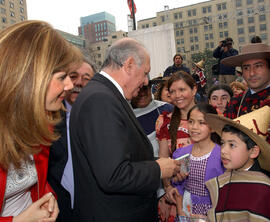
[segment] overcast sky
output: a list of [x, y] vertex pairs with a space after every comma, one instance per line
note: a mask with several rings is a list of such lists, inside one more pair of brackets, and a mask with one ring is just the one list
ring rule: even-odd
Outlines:
[[[129, 9], [127, 4], [127, 0], [26, 0], [27, 6], [28, 19], [34, 19], [43, 20], [48, 22], [54, 26], [54, 28], [77, 35], [78, 33], [78, 28], [80, 25], [80, 17], [82, 17], [101, 12], [105, 11], [115, 16], [116, 22], [116, 30], [128, 31], [127, 22], [127, 14], [129, 14]], [[156, 12], [164, 10], [164, 6], [168, 5], [170, 9], [206, 1], [207, 0], [134, 0], [137, 8], [136, 21], [156, 16]]]

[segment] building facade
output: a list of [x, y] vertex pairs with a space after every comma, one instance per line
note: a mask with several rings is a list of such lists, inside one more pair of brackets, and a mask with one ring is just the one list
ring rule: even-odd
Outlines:
[[4, 29], [9, 26], [15, 23], [27, 20], [27, 11], [26, 0], [0, 0], [0, 10], [1, 16], [0, 29]]
[[107, 49], [116, 41], [120, 39], [128, 36], [127, 32], [122, 31], [120, 30], [121, 31], [116, 31], [111, 33], [101, 41], [99, 41], [95, 43], [90, 43], [88, 47], [90, 51], [89, 52], [90, 55], [92, 55], [94, 61], [98, 69], [100, 68], [104, 61]]
[[164, 10], [156, 13], [156, 17], [138, 21], [138, 29], [145, 29], [167, 23], [173, 23], [174, 27], [176, 51], [182, 54], [185, 59], [190, 60], [192, 54], [202, 52], [206, 49], [214, 50], [220, 41], [228, 37], [234, 38], [234, 48], [239, 49], [244, 45], [250, 42], [251, 38], [256, 35], [261, 37], [264, 43], [270, 44], [270, 0], [211, 0], [200, 3], [178, 8]]
[[94, 43], [103, 41], [103, 39], [108, 37], [111, 33], [116, 31], [115, 24], [115, 17], [112, 15], [106, 12], [103, 12], [99, 13], [80, 18], [80, 25], [81, 25], [78, 29], [79, 35], [83, 37], [88, 41], [91, 43]]

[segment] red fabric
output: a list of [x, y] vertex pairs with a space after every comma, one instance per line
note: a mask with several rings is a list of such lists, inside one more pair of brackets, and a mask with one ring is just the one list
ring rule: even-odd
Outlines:
[[[41, 145], [41, 147], [40, 145], [41, 150], [38, 154], [34, 155], [35, 164], [37, 172], [38, 178], [38, 184], [36, 184], [30, 189], [31, 193], [32, 201], [34, 202], [40, 198], [45, 194], [49, 192], [51, 192], [56, 196], [49, 184], [48, 185], [47, 178], [48, 163], [49, 153], [49, 147]], [[0, 168], [0, 212], [2, 209], [5, 191], [7, 175], [7, 172]], [[7, 222], [12, 222], [12, 217], [0, 217], [0, 221]]]
[[[132, 0], [127, 0], [128, 6], [130, 10], [131, 16], [131, 18], [133, 18], [132, 5]], [[137, 10], [136, 11], [136, 6], [134, 0], [133, 0], [134, 10], [134, 14], [135, 14]]]
[[[270, 189], [269, 185], [262, 184], [256, 183], [231, 183], [226, 185], [219, 190], [219, 196], [218, 203], [216, 208], [216, 212], [231, 211], [249, 211], [255, 213], [253, 214], [261, 215], [265, 217], [270, 218], [270, 193]], [[225, 202], [226, 202], [226, 206], [225, 207]], [[229, 191], [229, 196], [228, 194]]]
[[197, 70], [196, 73], [199, 77], [201, 87], [203, 88], [206, 84], [206, 78], [203, 71], [201, 70]]

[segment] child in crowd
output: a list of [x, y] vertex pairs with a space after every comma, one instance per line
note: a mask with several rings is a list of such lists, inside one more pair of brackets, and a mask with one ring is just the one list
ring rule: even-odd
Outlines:
[[214, 86], [209, 90], [208, 95], [208, 100], [209, 104], [216, 108], [218, 114], [223, 115], [224, 111], [225, 112], [227, 104], [231, 101], [230, 100], [233, 96], [233, 92], [229, 85], [219, 84]]
[[211, 195], [212, 207], [208, 212], [208, 217], [209, 221], [260, 221], [270, 221], [270, 180], [269, 176], [270, 166], [270, 146], [265, 140], [267, 135], [268, 127], [270, 123], [270, 106], [266, 106], [233, 120], [220, 116], [209, 114], [206, 115], [206, 119], [212, 129], [221, 135], [221, 159], [224, 166], [227, 170], [224, 174], [205, 183]]
[[209, 193], [205, 185], [205, 181], [223, 174], [224, 168], [222, 165], [220, 157], [220, 146], [215, 143], [217, 139], [212, 136], [216, 136], [206, 122], [204, 117], [206, 113], [213, 113], [217, 114], [215, 108], [208, 104], [198, 104], [191, 108], [188, 114], [188, 128], [193, 144], [174, 151], [173, 158], [176, 159], [186, 154], [190, 154], [189, 167], [189, 175], [182, 181], [174, 184], [177, 189], [171, 190], [171, 198], [173, 198], [177, 206], [177, 212], [179, 216], [186, 216], [190, 217], [192, 215], [202, 216], [202, 215], [206, 216], [208, 211], [211, 207], [211, 202]]
[[234, 97], [239, 95], [247, 90], [248, 87], [242, 83], [237, 81], [233, 81], [235, 82], [230, 83], [230, 86], [233, 92], [233, 95]]

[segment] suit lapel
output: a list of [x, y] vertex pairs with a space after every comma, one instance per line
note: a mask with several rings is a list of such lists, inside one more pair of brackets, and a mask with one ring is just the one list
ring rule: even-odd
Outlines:
[[132, 109], [128, 102], [127, 102], [119, 91], [112, 82], [100, 74], [96, 74], [92, 80], [96, 81], [95, 80], [100, 82], [107, 86], [110, 90], [112, 90], [115, 96], [119, 99], [123, 106], [123, 107], [130, 118], [142, 136], [143, 140], [144, 139], [151, 149], [151, 152], [153, 152], [152, 146], [148, 138], [145, 134]]

